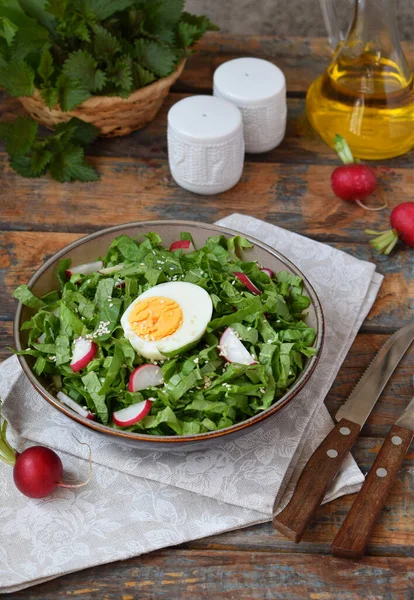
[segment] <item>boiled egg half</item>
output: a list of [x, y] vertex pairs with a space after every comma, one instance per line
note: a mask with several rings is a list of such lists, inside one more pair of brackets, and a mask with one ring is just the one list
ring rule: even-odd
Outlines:
[[213, 307], [209, 294], [200, 286], [187, 282], [170, 282], [157, 285], [143, 293], [134, 300], [124, 313], [121, 319], [125, 337], [129, 340], [134, 349], [143, 357], [154, 360], [161, 360], [167, 358], [162, 352], [169, 353], [174, 352], [190, 344], [197, 342], [204, 335], [208, 323], [211, 319]]

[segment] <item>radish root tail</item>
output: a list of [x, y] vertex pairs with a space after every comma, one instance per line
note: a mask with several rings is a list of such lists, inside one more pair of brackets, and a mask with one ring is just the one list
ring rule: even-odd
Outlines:
[[88, 443], [82, 442], [75, 437], [77, 436], [73, 436], [79, 444], [87, 446], [89, 450], [89, 455], [88, 459], [89, 463], [89, 473], [87, 479], [83, 482], [76, 484], [69, 484], [61, 482], [58, 482], [57, 485], [58, 487], [67, 488], [80, 488], [85, 486], [90, 482], [92, 473], [92, 453], [91, 448]]
[[365, 210], [370, 211], [380, 211], [385, 209], [388, 208], [388, 203], [382, 192], [383, 191], [377, 190], [376, 195], [378, 195], [381, 199], [383, 203], [381, 206], [377, 207], [369, 207], [364, 204], [361, 200], [357, 199], [355, 202]]

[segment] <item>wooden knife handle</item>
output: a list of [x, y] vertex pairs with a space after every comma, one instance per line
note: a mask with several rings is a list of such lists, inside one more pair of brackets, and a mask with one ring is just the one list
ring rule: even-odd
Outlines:
[[401, 464], [407, 452], [414, 434], [410, 430], [394, 425], [391, 429], [380, 450], [373, 465], [370, 470], [361, 489], [335, 538], [331, 547], [332, 554], [339, 557], [358, 559], [362, 557], [377, 520], [395, 480]]
[[289, 538], [296, 542], [300, 541], [307, 526], [315, 511], [321, 503], [328, 489], [335, 477], [347, 453], [353, 445], [360, 431], [360, 426], [346, 419], [342, 419], [327, 436], [309, 459], [297, 483], [292, 497], [287, 506], [273, 518], [273, 527]]

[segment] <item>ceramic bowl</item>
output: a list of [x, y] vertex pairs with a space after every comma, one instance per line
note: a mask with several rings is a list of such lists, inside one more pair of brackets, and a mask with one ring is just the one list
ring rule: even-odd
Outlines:
[[[307, 384], [315, 369], [319, 358], [324, 336], [324, 320], [320, 302], [314, 290], [302, 272], [285, 257], [270, 247], [256, 239], [246, 236], [253, 243], [255, 248], [244, 251], [243, 259], [250, 261], [255, 260], [275, 271], [286, 270], [301, 277], [304, 281], [305, 293], [310, 297], [312, 302], [308, 311], [307, 323], [317, 331], [314, 345], [318, 351], [317, 355], [308, 359], [301, 374], [287, 392], [266, 410], [242, 422], [221, 430], [186, 436], [157, 436], [114, 429], [82, 417], [60, 403], [56, 398], [46, 378], [35, 374], [33, 370], [34, 360], [29, 356], [20, 356], [19, 359], [24, 372], [31, 383], [46, 401], [69, 418], [101, 435], [110, 436], [114, 441], [130, 443], [138, 448], [175, 451], [188, 451], [204, 449], [252, 431], [266, 420], [273, 417], [291, 402], [302, 388]], [[73, 264], [81, 264], [93, 261], [106, 254], [108, 248], [114, 238], [122, 234], [137, 236], [153, 231], [157, 232], [162, 238], [166, 247], [179, 238], [180, 231], [190, 231], [197, 247], [203, 246], [208, 237], [221, 234], [227, 237], [234, 236], [237, 232], [218, 226], [188, 221], [144, 221], [116, 226], [88, 235], [70, 244], [51, 257], [37, 270], [28, 283], [34, 294], [41, 296], [58, 288], [57, 271], [58, 264], [61, 259], [70, 257]], [[14, 327], [15, 346], [19, 351], [27, 347], [28, 332], [20, 329], [22, 323], [32, 316], [33, 310], [19, 303], [16, 313]]]

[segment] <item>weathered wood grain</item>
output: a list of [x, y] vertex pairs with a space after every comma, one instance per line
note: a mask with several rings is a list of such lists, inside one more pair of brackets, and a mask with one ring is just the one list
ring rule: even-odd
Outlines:
[[[286, 134], [282, 143], [272, 151], [256, 155], [252, 154], [245, 155], [247, 162], [295, 164], [323, 164], [336, 166], [340, 163], [337, 155], [320, 137], [313, 129], [307, 119], [305, 108], [305, 100], [300, 98], [288, 98], [288, 113]], [[166, 137], [168, 109], [174, 104], [189, 94], [170, 93], [156, 119], [143, 129], [126, 136], [99, 140], [88, 149], [88, 153], [95, 156], [128, 157], [143, 159], [167, 158], [167, 142]], [[23, 116], [24, 112], [18, 100], [9, 98], [4, 91], [0, 93], [0, 122], [13, 121], [19, 113]], [[413, 153], [409, 153], [386, 161], [387, 169], [383, 169], [383, 161], [370, 162], [371, 165], [377, 165], [382, 167], [379, 171], [385, 177], [388, 168], [410, 168], [413, 164]], [[4, 150], [5, 144], [0, 140], [0, 150]]]
[[72, 574], [9, 596], [29, 600], [58, 600], [62, 598], [81, 598], [85, 600], [161, 600], [167, 599], [198, 600], [288, 600], [364, 600], [368, 598], [380, 598], [384, 600], [409, 600], [413, 563], [411, 559], [385, 557], [365, 558], [359, 563], [327, 556], [290, 554], [276, 554], [269, 552], [248, 552], [192, 550], [166, 550], [138, 558]]
[[[102, 175], [101, 181], [88, 184], [80, 183], [62, 184], [45, 177], [37, 179], [24, 179], [17, 175], [9, 166], [5, 155], [0, 155], [0, 178], [2, 186], [0, 229], [27, 229], [46, 231], [86, 232], [95, 231], [111, 225], [137, 220], [160, 218], [172, 219], [177, 218], [212, 222], [233, 212], [239, 212], [255, 216], [322, 241], [368, 241], [364, 228], [383, 229], [388, 226], [387, 214], [381, 211], [368, 213], [358, 206], [341, 201], [333, 196], [330, 186], [331, 167], [326, 165], [246, 163], [241, 182], [226, 193], [212, 196], [198, 196], [182, 189], [173, 181], [166, 160], [148, 159], [96, 157], [92, 159]], [[381, 182], [390, 207], [414, 197], [414, 171], [409, 169], [392, 169]]]
[[[214, 71], [220, 64], [234, 58], [245, 56], [252, 56], [268, 60], [276, 64], [285, 73], [288, 92], [295, 92], [304, 93], [312, 81], [323, 72], [331, 60], [332, 52], [326, 38], [277, 38], [273, 36], [259, 36], [249, 37], [244, 35], [213, 33], [209, 33], [199, 42], [194, 55], [189, 59], [179, 84], [187, 91], [210, 90]], [[407, 42], [403, 42], [405, 55], [410, 65], [414, 65], [414, 44]]]
[[[38, 224], [32, 226], [47, 229], [43, 232], [19, 231], [0, 231], [0, 284], [8, 292], [3, 295], [0, 313], [3, 320], [9, 320], [13, 318], [15, 304], [11, 294], [18, 284], [26, 283], [37, 268], [50, 256], [74, 240], [82, 236], [82, 233], [59, 233], [46, 230], [54, 226], [41, 223], [43, 213], [47, 221], [49, 212], [54, 212], [57, 218], [59, 212], [63, 220], [61, 226], [82, 231], [84, 226], [78, 213], [88, 213], [90, 222], [94, 219], [99, 226], [90, 226], [84, 233], [116, 224], [117, 206], [120, 213], [125, 209], [125, 202], [112, 204], [109, 192], [105, 203], [90, 195], [87, 201], [78, 195], [58, 200], [45, 185], [43, 189], [47, 197], [47, 204], [51, 209], [46, 209], [42, 202], [42, 196], [33, 198], [32, 209], [33, 223], [36, 219], [33, 214], [38, 210]], [[414, 286], [412, 275], [414, 263], [413, 253], [407, 248], [401, 247], [388, 257], [379, 254], [366, 244], [357, 244], [342, 242], [330, 242], [330, 244], [359, 258], [376, 263], [378, 272], [385, 274], [385, 278], [374, 306], [363, 326], [363, 331], [392, 331], [409, 322], [412, 317]], [[15, 214], [13, 228], [25, 218], [28, 220], [30, 215], [26, 217], [25, 210], [6, 199], [4, 204], [9, 205], [9, 215]], [[143, 205], [142, 209], [125, 214], [121, 222], [144, 219], [143, 213], [148, 207]], [[267, 219], [295, 231], [295, 225], [285, 223], [281, 216], [285, 213], [279, 212]], [[161, 204], [161, 200], [153, 206], [152, 218], [168, 218], [164, 210], [158, 210]], [[287, 213], [290, 221], [295, 220], [299, 225], [302, 221], [300, 204], [294, 207], [299, 213]], [[354, 236], [350, 220], [348, 226], [343, 231], [351, 237]], [[171, 205], [171, 217], [178, 217]], [[104, 217], [109, 212], [114, 221]], [[205, 220], [211, 222], [215, 221], [215, 216]], [[239, 209], [235, 207], [226, 214]], [[188, 216], [194, 218], [194, 212]], [[284, 207], [288, 210], [287, 202]]]

